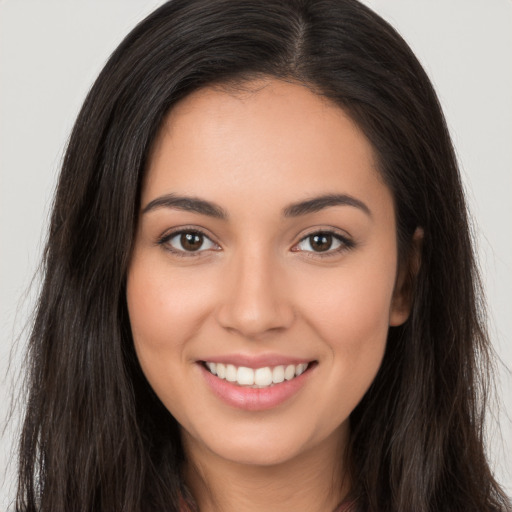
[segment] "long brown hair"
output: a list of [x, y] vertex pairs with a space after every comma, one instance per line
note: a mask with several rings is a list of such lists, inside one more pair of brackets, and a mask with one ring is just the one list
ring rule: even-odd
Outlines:
[[125, 277], [133, 241], [141, 183], [149, 151], [164, 117], [176, 102], [193, 91], [213, 83], [237, 83], [264, 75], [302, 83], [337, 103], [357, 122], [375, 148], [381, 173], [395, 199], [400, 256], [406, 256], [414, 229], [421, 227], [424, 233], [421, 268], [413, 284], [415, 297], [412, 315], [403, 326], [390, 329], [385, 357], [375, 381], [351, 416], [352, 492], [361, 511], [505, 511], [511, 505], [491, 474], [484, 451], [483, 428], [489, 359], [489, 344], [482, 315], [481, 295], [458, 168], [444, 118], [430, 81], [407, 45], [391, 26], [355, 0], [173, 0], [160, 7], [128, 35], [110, 58], [90, 92], [74, 126], [60, 176], [44, 258], [44, 280], [30, 341], [29, 397], [21, 441], [17, 512], [70, 512], [179, 510], [180, 498], [188, 494], [179, 469], [184, 457], [177, 423], [155, 395], [142, 374], [134, 352], [125, 297]]

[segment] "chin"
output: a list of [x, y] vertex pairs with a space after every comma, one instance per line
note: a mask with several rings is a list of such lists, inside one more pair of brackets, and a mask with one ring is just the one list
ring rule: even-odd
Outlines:
[[283, 446], [282, 444], [270, 443], [266, 446], [259, 444], [252, 443], [247, 440], [242, 440], [238, 443], [231, 443], [227, 446], [211, 447], [212, 451], [224, 459], [236, 464], [255, 466], [276, 466], [290, 461], [299, 456], [300, 450], [291, 446]]
[[193, 436], [188, 433], [184, 432], [184, 438], [188, 447], [201, 445], [214, 457], [237, 464], [267, 467], [287, 463], [307, 457], [309, 452], [319, 450], [331, 436], [344, 437], [338, 428], [322, 433], [305, 421], [301, 421], [298, 426], [302, 428], [296, 431], [281, 424], [265, 428], [261, 423], [255, 422], [247, 428], [236, 428], [210, 429], [202, 435]]

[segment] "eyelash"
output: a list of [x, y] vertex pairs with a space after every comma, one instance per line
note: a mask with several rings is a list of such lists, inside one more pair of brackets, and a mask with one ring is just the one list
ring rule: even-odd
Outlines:
[[[291, 250], [293, 252], [304, 252], [308, 257], [319, 258], [332, 257], [355, 247], [355, 242], [349, 238], [333, 230], [317, 230], [302, 237], [299, 242], [294, 245]], [[207, 241], [215, 248], [214, 250], [220, 250], [219, 246], [206, 234], [202, 231], [196, 228], [180, 228], [179, 230], [173, 231], [164, 235], [158, 239], [157, 244], [164, 247], [164, 249], [179, 257], [197, 257], [212, 248], [192, 250], [178, 249], [169, 244], [175, 237], [186, 235], [197, 235], [202, 237], [202, 245]], [[321, 236], [332, 237], [332, 242], [338, 242], [339, 246], [334, 249], [329, 248], [325, 251], [301, 250], [296, 247], [308, 241], [311, 248], [311, 242], [313, 236]], [[183, 248], [182, 241], [179, 242]]]
[[211, 237], [196, 228], [180, 228], [179, 230], [173, 231], [164, 235], [158, 239], [157, 244], [164, 247], [164, 249], [179, 257], [197, 257], [199, 256], [208, 249], [200, 249], [193, 251], [188, 251], [184, 249], [175, 249], [170, 243], [174, 238], [186, 235], [197, 235], [203, 238], [201, 246], [207, 241], [215, 247], [215, 250], [219, 250], [219, 246], [214, 242], [212, 241]]
[[346, 251], [353, 249], [356, 245], [354, 241], [346, 236], [342, 235], [336, 231], [327, 229], [319, 229], [321, 230], [314, 231], [302, 237], [300, 241], [292, 248], [292, 252], [301, 252], [297, 247], [301, 244], [308, 241], [310, 248], [311, 244], [312, 238], [316, 236], [321, 236], [332, 237], [332, 243], [338, 242], [339, 246], [334, 249], [330, 247], [324, 251], [314, 251], [312, 250], [308, 251], [304, 250], [302, 251], [307, 257], [318, 258], [326, 258], [336, 256]]

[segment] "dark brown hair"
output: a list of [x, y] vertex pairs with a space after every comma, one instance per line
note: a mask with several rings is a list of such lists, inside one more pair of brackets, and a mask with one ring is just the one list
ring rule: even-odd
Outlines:
[[304, 84], [341, 106], [358, 124], [375, 148], [381, 174], [394, 195], [400, 255], [406, 255], [415, 228], [423, 228], [424, 240], [412, 314], [403, 326], [390, 329], [385, 357], [376, 379], [351, 416], [352, 492], [361, 511], [508, 511], [509, 502], [491, 475], [484, 451], [483, 431], [489, 351], [463, 193], [455, 156], [440, 106], [428, 78], [406, 43], [385, 21], [355, 0], [172, 0], [141, 22], [113, 53], [87, 97], [72, 132], [59, 181], [44, 259], [44, 281], [30, 342], [29, 398], [21, 441], [17, 512], [70, 512], [178, 510], [180, 496], [187, 495], [179, 467], [184, 457], [177, 423], [154, 394], [142, 374], [134, 352], [125, 297], [125, 279], [137, 219], [140, 187], [149, 151], [167, 112], [182, 98], [205, 85], [242, 83], [256, 77], [271, 76]]

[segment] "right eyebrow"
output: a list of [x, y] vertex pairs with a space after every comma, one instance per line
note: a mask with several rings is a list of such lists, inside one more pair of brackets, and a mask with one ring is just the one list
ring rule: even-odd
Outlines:
[[289, 205], [284, 210], [284, 217], [295, 217], [317, 212], [323, 209], [335, 206], [348, 206], [357, 208], [370, 217], [372, 217], [372, 213], [368, 206], [362, 201], [352, 196], [345, 194], [326, 194]]
[[168, 208], [193, 212], [212, 217], [224, 220], [228, 218], [227, 212], [217, 205], [211, 202], [201, 199], [195, 197], [183, 196], [172, 194], [168, 194], [156, 198], [151, 201], [143, 208], [142, 212], [143, 214], [161, 208]]

